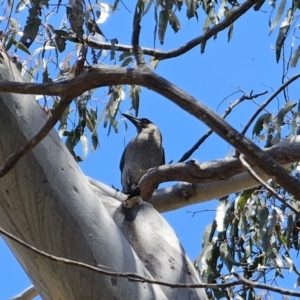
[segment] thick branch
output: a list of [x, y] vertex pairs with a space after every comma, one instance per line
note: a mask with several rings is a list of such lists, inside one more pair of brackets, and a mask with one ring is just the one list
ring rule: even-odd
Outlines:
[[168, 81], [154, 73], [149, 68], [141, 68], [127, 69], [115, 67], [90, 67], [88, 71], [77, 77], [71, 80], [56, 84], [32, 84], [0, 83], [0, 91], [43, 94], [59, 95], [65, 95], [65, 97], [74, 97], [83, 93], [84, 91], [102, 86], [117, 84], [138, 84], [147, 87], [169, 99], [183, 109], [202, 121], [220, 136], [234, 147], [241, 153], [264, 170], [268, 175], [273, 176], [280, 185], [296, 198], [300, 199], [300, 185], [299, 181], [289, 174], [266, 153], [232, 127], [211, 110], [191, 96]]
[[31, 300], [37, 296], [38, 296], [38, 293], [36, 289], [32, 284], [31, 286], [24, 290], [24, 291], [17, 295], [12, 298], [9, 299], [11, 300]]
[[[207, 182], [195, 184], [184, 182], [165, 188], [156, 190], [149, 201], [159, 212], [165, 212], [181, 208], [190, 205], [204, 202], [257, 186], [257, 181], [250, 176], [247, 172], [243, 172], [243, 168], [235, 158], [231, 158], [202, 164], [196, 175], [200, 182]], [[270, 155], [279, 163], [286, 167], [292, 163], [300, 160], [300, 135], [289, 139], [285, 140], [273, 147], [265, 150]], [[151, 176], [150, 182], [154, 179], [158, 184], [163, 178], [167, 181], [177, 180], [172, 176], [172, 171], [178, 167], [179, 168], [173, 175], [178, 175], [177, 178], [186, 179], [191, 178], [189, 173], [186, 178], [184, 174], [179, 175], [179, 169], [184, 170], [184, 164], [173, 164], [169, 170], [166, 165], [163, 170], [159, 169], [160, 175], [158, 179], [155, 179], [156, 170], [153, 170], [145, 176]], [[88, 178], [93, 187], [98, 189], [110, 196], [121, 201], [127, 199], [125, 195], [101, 182]], [[260, 169], [255, 168], [255, 172], [265, 181], [271, 178]], [[191, 169], [197, 170], [193, 166]]]
[[[156, 186], [163, 182], [176, 181], [182, 181], [195, 184], [198, 183], [214, 183], [212, 182], [227, 180], [245, 171], [246, 170], [242, 163], [236, 158], [229, 158], [221, 160], [213, 161], [200, 164], [196, 161], [192, 160], [185, 163], [178, 163], [160, 166], [149, 170], [141, 179], [139, 184], [142, 192], [142, 198], [145, 200], [149, 200]], [[294, 136], [294, 138], [283, 141], [279, 144], [271, 148], [262, 149], [267, 153], [278, 163], [282, 165], [292, 163], [300, 160], [300, 138]], [[249, 164], [254, 167], [254, 162]]]

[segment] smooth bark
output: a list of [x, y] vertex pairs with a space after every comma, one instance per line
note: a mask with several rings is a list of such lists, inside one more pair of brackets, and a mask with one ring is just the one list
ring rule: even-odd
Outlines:
[[[199, 283], [198, 276], [172, 229], [150, 204], [143, 205], [135, 221], [131, 223], [126, 222], [119, 202], [100, 191], [94, 190], [54, 130], [31, 152], [24, 156], [8, 174], [0, 179], [0, 227], [33, 246], [51, 254], [87, 263], [120, 273], [136, 273], [143, 276], [170, 282]], [[44, 257], [6, 238], [7, 243], [32, 281], [42, 299], [207, 299], [202, 289], [173, 289], [145, 283], [130, 282], [127, 278], [109, 277], [95, 272], [54, 261]], [[2, 165], [11, 153], [23, 146], [47, 121], [47, 117], [32, 96], [6, 93], [0, 93], [0, 100], [0, 165]], [[23, 82], [16, 68], [3, 53], [0, 68], [0, 81]]]

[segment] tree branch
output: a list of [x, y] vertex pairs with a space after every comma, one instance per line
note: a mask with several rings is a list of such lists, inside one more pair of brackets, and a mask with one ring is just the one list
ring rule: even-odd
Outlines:
[[234, 274], [238, 279], [238, 281], [226, 283], [211, 284], [209, 283], [196, 284], [178, 283], [173, 283], [162, 281], [157, 280], [139, 275], [135, 273], [125, 273], [105, 270], [98, 267], [100, 266], [94, 266], [84, 263], [53, 255], [40, 250], [30, 245], [18, 238], [4, 230], [0, 226], [0, 233], [5, 236], [17, 243], [34, 252], [42, 256], [55, 261], [66, 264], [90, 270], [105, 275], [115, 277], [124, 277], [131, 281], [138, 282], [145, 282], [165, 286], [175, 288], [210, 288], [214, 289], [225, 288], [241, 284], [241, 283], [251, 287], [261, 288], [262, 285], [264, 289], [269, 290], [283, 294], [295, 296], [300, 296], [300, 292], [297, 292], [267, 285], [253, 282], [248, 280], [241, 276], [235, 273]]
[[[250, 100], [258, 97], [267, 93], [267, 91], [265, 91], [263, 92], [258, 94], [252, 95], [244, 95], [229, 105], [229, 107], [227, 108], [222, 116], [223, 119], [225, 119], [231, 112], [234, 108], [236, 106], [245, 100]], [[212, 130], [208, 130], [195, 144], [194, 146], [185, 153], [184, 154], [180, 159], [178, 162], [182, 162], [188, 159], [200, 146], [213, 132]]]
[[24, 290], [24, 291], [17, 295], [12, 298], [8, 299], [11, 300], [31, 300], [37, 296], [38, 296], [38, 292], [37, 291], [33, 285], [31, 285], [31, 286]]
[[[29, 93], [57, 95], [63, 95], [67, 98], [73, 98], [87, 90], [102, 86], [117, 84], [137, 84], [147, 87], [164, 96], [183, 109], [202, 121], [220, 136], [234, 147], [241, 153], [264, 170], [269, 176], [273, 176], [282, 187], [296, 198], [300, 199], [300, 183], [264, 151], [263, 151], [256, 145], [237, 131], [215, 113], [193, 97], [186, 93], [175, 85], [151, 71], [149, 68], [143, 68], [137, 67], [133, 69], [128, 69], [113, 67], [98, 66], [96, 67], [91, 67], [79, 76], [71, 80], [55, 84], [32, 84], [24, 83], [21, 85], [18, 83], [6, 83], [2, 82], [0, 85], [0, 91], [20, 93]], [[144, 200], [143, 190], [141, 196]]]
[[289, 295], [299, 297], [300, 293], [295, 291], [281, 288], [275, 286], [271, 286], [266, 284], [259, 283], [251, 281], [240, 275], [236, 273], [233, 273], [234, 276], [237, 277], [239, 283], [242, 284], [243, 284], [249, 287], [263, 289], [263, 290], [267, 290], [282, 294], [283, 295]]
[[[189, 51], [195, 47], [208, 40], [212, 37], [216, 35], [217, 33], [222, 31], [232, 24], [244, 14], [253, 6], [260, 0], [247, 0], [237, 8], [232, 11], [230, 17], [225, 19], [206, 31], [205, 33], [198, 37], [188, 42], [184, 45], [173, 50], [166, 52], [161, 51], [149, 48], [141, 48], [142, 54], [152, 56], [158, 60], [163, 60], [172, 58], [177, 57]], [[111, 43], [99, 43], [89, 38], [86, 38], [85, 41], [91, 48], [98, 49], [111, 50]], [[117, 51], [132, 52], [132, 47], [127, 45], [119, 44], [114, 45], [114, 50]], [[78, 43], [82, 42], [74, 36], [61, 36], [70, 41]]]
[[299, 211], [294, 207], [288, 203], [284, 197], [277, 193], [275, 189], [274, 189], [265, 182], [251, 167], [246, 161], [242, 155], [241, 156], [240, 154], [239, 159], [246, 168], [250, 175], [258, 181], [261, 185], [265, 187], [266, 191], [267, 190], [279, 200], [283, 205], [287, 207], [297, 215], [299, 215]]
[[145, 60], [144, 59], [142, 50], [139, 44], [139, 39], [141, 27], [139, 22], [134, 22], [133, 26], [132, 41], [132, 50], [135, 57], [138, 65], [143, 66], [141, 65], [146, 66]]
[[246, 133], [250, 126], [256, 118], [267, 106], [273, 99], [289, 85], [300, 77], [300, 72], [292, 77], [283, 84], [266, 100], [258, 109], [252, 116], [247, 123], [241, 133], [243, 136]]
[[[200, 164], [194, 160], [189, 161], [185, 163], [178, 163], [169, 165], [165, 165], [150, 169], [147, 173], [144, 174], [140, 181], [139, 185], [142, 192], [142, 197], [146, 202], [150, 199], [155, 187], [161, 183], [171, 181], [182, 181], [196, 184], [197, 183], [214, 183], [217, 181], [224, 181], [229, 179], [246, 170], [237, 158], [228, 158], [228, 159], [213, 161]], [[295, 138], [281, 142], [281, 143], [273, 147], [262, 150], [275, 160], [280, 164], [285, 164], [292, 163], [300, 159], [300, 154], [298, 154], [300, 150], [300, 146], [298, 143], [292, 144], [288, 144], [288, 141], [295, 141], [299, 140]], [[251, 167], [255, 167], [255, 163], [250, 163]]]
[[[221, 160], [203, 163], [198, 170], [194, 167], [190, 168], [195, 172], [199, 172], [195, 175], [201, 183], [195, 184], [186, 182], [191, 178], [191, 173], [186, 176], [183, 171], [185, 167], [184, 163], [180, 163], [170, 165], [171, 171], [165, 165], [163, 169], [155, 170], [151, 170], [150, 174], [145, 175], [151, 177], [150, 181], [154, 180], [159, 183], [166, 181], [185, 180], [175, 185], [160, 189], [154, 191], [152, 197], [148, 200], [155, 208], [158, 212], [165, 212], [181, 208], [190, 205], [207, 201], [225, 196], [229, 194], [234, 193], [257, 186], [257, 181], [246, 171], [236, 158], [230, 158]], [[278, 144], [270, 148], [264, 150], [279, 163], [286, 167], [290, 166], [292, 163], [300, 160], [300, 135], [292, 138], [284, 140]], [[124, 201], [127, 196], [112, 188], [103, 183], [88, 177], [89, 181], [94, 188], [99, 189], [106, 194], [120, 201]], [[271, 178], [259, 168], [254, 168], [255, 172], [265, 181]], [[154, 179], [156, 171], [160, 173], [159, 178]], [[178, 167], [178, 169], [173, 174], [172, 170]]]

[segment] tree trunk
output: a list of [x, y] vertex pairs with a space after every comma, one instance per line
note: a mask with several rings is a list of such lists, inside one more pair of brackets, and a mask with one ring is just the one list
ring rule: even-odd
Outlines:
[[[111, 272], [124, 273], [136, 273], [142, 276], [172, 283], [199, 283], [199, 276], [181, 246], [173, 230], [148, 202], [142, 204], [133, 222], [125, 221], [120, 202], [108, 196], [102, 191], [91, 185], [55, 131], [55, 129], [31, 152], [24, 156], [8, 174], [0, 179], [0, 227], [38, 249], [50, 254], [90, 264]], [[77, 266], [73, 266], [47, 258], [11, 240], [4, 238], [43, 299], [207, 299], [203, 289], [170, 288], [143, 282], [134, 282], [125, 277], [109, 276]], [[0, 93], [0, 166], [2, 166], [10, 154], [22, 147], [46, 123], [47, 117], [32, 95], [24, 95]], [[22, 82], [21, 76], [13, 63], [12, 63], [3, 52], [0, 64], [0, 80]]]

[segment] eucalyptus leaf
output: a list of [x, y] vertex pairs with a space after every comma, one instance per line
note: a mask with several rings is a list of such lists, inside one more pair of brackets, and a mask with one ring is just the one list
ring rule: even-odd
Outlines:
[[300, 53], [300, 46], [298, 46], [296, 50], [294, 52], [291, 59], [290, 64], [291, 68], [297, 67], [296, 66], [297, 64], [299, 59]]
[[276, 119], [277, 127], [281, 127], [284, 120], [284, 118], [288, 112], [292, 110], [297, 104], [297, 102], [294, 102], [288, 101], [279, 111], [276, 117]]
[[164, 42], [164, 39], [168, 23], [168, 11], [165, 9], [164, 9], [160, 11], [159, 15], [158, 32], [158, 37], [161, 44], [165, 43]]
[[279, 62], [281, 51], [283, 45], [293, 19], [292, 11], [290, 10], [289, 10], [285, 19], [281, 24], [277, 38], [276, 43], [276, 61]]
[[286, 0], [281, 0], [278, 10], [273, 22], [272, 22], [270, 30], [270, 35], [276, 27], [279, 21], [283, 14], [285, 8], [286, 2]]
[[180, 22], [178, 18], [175, 13], [171, 10], [169, 10], [168, 13], [168, 17], [169, 23], [176, 34], [176, 32], [179, 32], [177, 31], [181, 29], [181, 27]]
[[269, 122], [272, 114], [266, 113], [260, 116], [256, 122], [253, 128], [252, 133], [253, 136], [257, 136], [261, 133], [264, 124]]
[[228, 43], [230, 41], [233, 35], [233, 29], [234, 27], [232, 23], [229, 27], [228, 34]]
[[87, 158], [88, 150], [88, 141], [87, 137], [85, 133], [83, 133], [80, 138], [81, 143], [82, 147], [82, 160], [85, 160], [86, 156]]
[[216, 215], [215, 219], [217, 224], [217, 230], [220, 232], [222, 232], [226, 230], [225, 224], [227, 224], [227, 211], [230, 206], [230, 204], [228, 200], [220, 200], [217, 208]]

